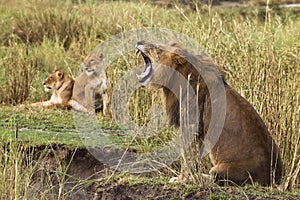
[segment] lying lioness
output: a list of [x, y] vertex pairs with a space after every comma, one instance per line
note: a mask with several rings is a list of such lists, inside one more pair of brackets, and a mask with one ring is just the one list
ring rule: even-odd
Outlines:
[[[176, 43], [165, 45], [155, 44], [142, 41], [137, 43], [136, 47], [138, 55], [142, 56], [146, 64], [144, 72], [138, 76], [139, 81], [142, 85], [147, 86], [151, 85], [156, 88], [162, 88], [166, 107], [167, 117], [170, 124], [177, 127], [181, 126], [181, 118], [185, 113], [182, 114], [180, 108], [181, 103], [172, 91], [181, 91], [181, 98], [189, 98], [186, 88], [188, 83], [196, 95], [195, 99], [187, 100], [198, 104], [199, 114], [199, 121], [196, 123], [199, 137], [204, 138], [207, 134], [212, 114], [212, 102], [220, 102], [220, 98], [212, 99], [208, 89], [208, 84], [213, 85], [214, 91], [219, 91], [219, 87], [225, 88], [226, 107], [224, 124], [221, 128], [221, 134], [210, 152], [210, 156], [213, 166], [210, 171], [210, 175], [220, 184], [228, 183], [241, 185], [249, 183], [258, 183], [264, 185], [269, 185], [273, 183], [280, 183], [282, 175], [283, 166], [279, 149], [261, 118], [252, 106], [240, 95], [230, 87], [219, 73], [217, 69], [217, 65], [207, 56], [203, 55], [195, 55], [189, 52]], [[186, 82], [180, 82], [177, 75], [178, 73], [185, 78]], [[219, 124], [213, 124], [213, 126], [219, 126]]]
[[107, 78], [105, 72], [105, 65], [102, 53], [97, 52], [93, 52], [87, 56], [83, 62], [84, 70], [75, 80], [73, 91], [72, 100], [72, 106], [75, 110], [84, 112], [93, 113], [95, 110], [102, 109], [105, 115], [109, 115], [108, 104], [109, 106], [109, 98], [107, 92]]
[[44, 89], [48, 92], [48, 91], [52, 90], [52, 95], [49, 101], [40, 102], [32, 103], [31, 106], [38, 107], [50, 108], [51, 107], [59, 107], [70, 108], [71, 106], [71, 100], [74, 82], [74, 80], [69, 76], [59, 69], [57, 69], [48, 75], [46, 79], [43, 82]]

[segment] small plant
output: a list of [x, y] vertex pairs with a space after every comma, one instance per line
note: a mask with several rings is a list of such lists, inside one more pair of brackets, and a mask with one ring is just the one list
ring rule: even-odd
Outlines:
[[209, 198], [211, 200], [224, 200], [228, 199], [226, 195], [218, 194], [211, 194]]

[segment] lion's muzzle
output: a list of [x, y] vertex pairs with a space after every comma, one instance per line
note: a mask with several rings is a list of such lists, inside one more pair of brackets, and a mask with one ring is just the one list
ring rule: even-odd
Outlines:
[[137, 75], [140, 84], [147, 86], [150, 82], [152, 77], [153, 71], [152, 62], [150, 58], [146, 54], [144, 51], [144, 49], [145, 49], [143, 44], [140, 43], [142, 42], [138, 42], [136, 46], [136, 55], [138, 56], [142, 56], [144, 60], [145, 64], [145, 68], [144, 72], [143, 72], [139, 75]]

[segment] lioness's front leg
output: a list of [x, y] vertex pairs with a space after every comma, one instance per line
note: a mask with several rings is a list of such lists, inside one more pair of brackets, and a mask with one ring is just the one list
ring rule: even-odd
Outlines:
[[111, 114], [109, 110], [109, 106], [110, 102], [107, 92], [105, 91], [106, 92], [102, 94], [103, 104], [103, 114], [107, 116], [109, 116]]
[[94, 87], [93, 87], [89, 84], [88, 83], [85, 87], [85, 94], [86, 106], [87, 112], [91, 114], [95, 112], [95, 91]]
[[86, 107], [85, 107], [81, 104], [75, 100], [74, 99], [70, 101], [70, 104], [74, 110], [84, 112], [88, 112]]
[[34, 107], [38, 107], [47, 108], [53, 107], [56, 105], [50, 100], [42, 102], [38, 102], [30, 104], [30, 106]]

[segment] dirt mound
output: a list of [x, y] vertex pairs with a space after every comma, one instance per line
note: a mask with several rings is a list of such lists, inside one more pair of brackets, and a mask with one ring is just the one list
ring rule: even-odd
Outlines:
[[35, 170], [32, 179], [27, 197], [31, 199], [56, 199], [60, 198], [65, 199], [93, 199], [95, 188], [92, 180], [96, 180], [102, 176], [104, 165], [98, 161], [84, 149], [76, 149], [70, 150], [63, 146], [55, 146], [47, 147], [43, 146], [28, 150], [33, 155]]
[[[48, 147], [38, 147], [28, 150], [28, 154], [33, 155], [35, 170], [29, 189], [26, 196], [30, 199], [70, 199], [74, 200], [91, 199], [142, 199], [163, 199], [182, 198], [189, 199], [200, 198], [208, 194], [204, 191], [200, 192], [186, 191], [181, 190], [182, 186], [178, 185], [168, 186], [167, 181], [163, 183], [152, 182], [149, 174], [141, 174], [137, 176], [124, 174], [110, 170], [102, 163], [97, 160], [85, 149], [78, 149], [68, 150], [65, 146], [58, 146]], [[132, 183], [126, 178], [133, 177], [143, 180], [147, 179], [150, 181]]]
[[[244, 191], [240, 188], [230, 187], [216, 187], [210, 186], [206, 188], [200, 188], [193, 184], [169, 184], [167, 180], [171, 177], [165, 172], [155, 172], [144, 174], [133, 175], [114, 171], [108, 168], [92, 156], [87, 150], [82, 148], [70, 149], [64, 146], [57, 145], [55, 146], [29, 147], [24, 154], [24, 170], [33, 171], [30, 183], [27, 190], [24, 195], [28, 199], [64, 199], [81, 200], [85, 199], [100, 200], [114, 200], [153, 199], [227, 199], [228, 196], [232, 199], [240, 199], [245, 196], [249, 199], [298, 199], [300, 198], [280, 193], [274, 198], [256, 198], [266, 192], [264, 188], [253, 186]], [[108, 151], [104, 151], [109, 158]]]
[[166, 199], [203, 199], [207, 198], [208, 193], [204, 191], [202, 192], [192, 192], [189, 194], [185, 194], [183, 195], [179, 188], [175, 189], [176, 188], [169, 188], [165, 185], [161, 184], [141, 184], [129, 185], [127, 182], [126, 184], [116, 185], [112, 187], [106, 189], [102, 191], [97, 193], [98, 200], [99, 199], [120, 200], [127, 199], [125, 200], [147, 199], [165, 200]]

